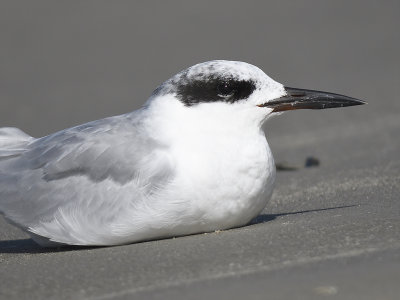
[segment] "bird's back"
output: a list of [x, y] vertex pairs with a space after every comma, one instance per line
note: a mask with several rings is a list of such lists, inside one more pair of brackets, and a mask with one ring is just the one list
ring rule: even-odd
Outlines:
[[136, 113], [96, 121], [65, 130], [39, 139], [32, 138], [15, 129], [0, 129], [3, 139], [0, 145], [0, 211], [12, 222], [27, 231], [59, 243], [95, 245], [122, 244], [125, 237], [129, 243], [129, 236], [135, 226], [135, 214], [141, 215], [151, 208], [151, 203], [156, 191], [163, 189], [173, 175], [171, 167], [162, 145], [157, 144], [141, 126]]

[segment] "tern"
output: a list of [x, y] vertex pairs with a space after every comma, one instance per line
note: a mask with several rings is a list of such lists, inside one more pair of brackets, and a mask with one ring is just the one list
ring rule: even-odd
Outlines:
[[244, 62], [217, 60], [198, 64], [180, 72], [157, 87], [142, 108], [129, 113], [94, 121], [57, 132], [41, 138], [33, 138], [17, 128], [8, 127], [0, 128], [0, 211], [8, 221], [29, 233], [34, 241], [43, 246], [78, 245], [98, 246], [117, 245], [227, 229], [246, 225], [264, 209], [272, 194], [275, 177], [275, 165], [272, 154], [261, 126], [270, 117], [289, 110], [334, 108], [364, 104], [361, 100], [333, 93], [287, 87], [273, 80], [257, 67]]

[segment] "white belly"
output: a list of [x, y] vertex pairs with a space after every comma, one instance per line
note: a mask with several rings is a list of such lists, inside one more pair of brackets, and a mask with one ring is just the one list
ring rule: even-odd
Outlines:
[[222, 151], [219, 147], [217, 153], [212, 146], [201, 149], [196, 153], [191, 153], [180, 167], [180, 173], [178, 173], [177, 183], [181, 188], [177, 189], [176, 197], [179, 198], [185, 195], [184, 201], [190, 202], [190, 208], [188, 213], [191, 221], [185, 220], [186, 226], [192, 222], [193, 228], [187, 230], [197, 232], [231, 228], [247, 224], [250, 220], [258, 215], [265, 207], [272, 193], [275, 176], [275, 166], [271, 152], [264, 135], [245, 143], [240, 140], [240, 147], [231, 146]]

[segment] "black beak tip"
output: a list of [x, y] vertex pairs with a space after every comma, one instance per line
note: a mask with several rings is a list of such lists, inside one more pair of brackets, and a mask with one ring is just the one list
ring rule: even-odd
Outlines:
[[334, 107], [343, 107], [361, 105], [368, 104], [366, 101], [350, 97], [344, 96], [342, 99], [338, 98], [334, 100], [337, 100], [331, 103], [334, 104]]
[[355, 104], [353, 105], [362, 105], [367, 104], [369, 103], [363, 100], [357, 99], [354, 98], [354, 100]]

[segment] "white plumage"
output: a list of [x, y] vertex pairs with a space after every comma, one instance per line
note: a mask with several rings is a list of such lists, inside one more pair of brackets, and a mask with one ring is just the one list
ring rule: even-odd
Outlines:
[[244, 225], [261, 212], [271, 195], [275, 174], [275, 165], [261, 126], [274, 109], [264, 104], [288, 94], [284, 87], [271, 79], [256, 67], [245, 63], [225, 61], [213, 61], [194, 66], [174, 76], [159, 87], [141, 109], [124, 115], [107, 118], [64, 130], [42, 138], [35, 139], [15, 128], [0, 128], [0, 210], [9, 221], [30, 233], [35, 241], [45, 246], [64, 244], [81, 245], [113, 245], [174, 236], [225, 229]]

